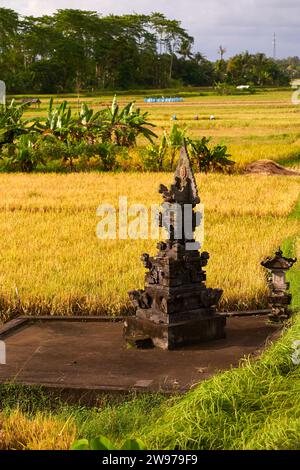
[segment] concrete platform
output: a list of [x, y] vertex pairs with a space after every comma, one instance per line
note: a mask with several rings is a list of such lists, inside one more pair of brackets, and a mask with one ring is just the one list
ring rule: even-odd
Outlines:
[[134, 390], [171, 393], [185, 391], [195, 384], [211, 376], [220, 370], [228, 369], [232, 366], [237, 366], [242, 357], [256, 353], [266, 342], [277, 334], [279, 327], [268, 325], [265, 317], [227, 318], [227, 338], [202, 345], [175, 351], [164, 351], [156, 349], [138, 350], [125, 346], [122, 336], [123, 323], [103, 321], [92, 319], [79, 320], [51, 317], [41, 320], [16, 319], [0, 329], [0, 339], [6, 341], [7, 365], [0, 365], [0, 383], [9, 382], [27, 385], [40, 385], [50, 390], [62, 390], [72, 395], [108, 393], [129, 391]]

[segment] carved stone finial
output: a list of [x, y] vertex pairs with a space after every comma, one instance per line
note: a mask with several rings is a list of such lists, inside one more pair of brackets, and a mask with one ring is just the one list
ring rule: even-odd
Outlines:
[[191, 162], [188, 153], [186, 143], [181, 149], [179, 162], [175, 171], [175, 180], [169, 189], [164, 185], [160, 185], [159, 191], [163, 196], [165, 202], [172, 203], [176, 203], [182, 205], [186, 204], [190, 204], [194, 207], [201, 202], [200, 200], [197, 186], [193, 171]]
[[267, 258], [263, 261], [261, 263], [262, 266], [272, 271], [275, 270], [281, 270], [286, 271], [290, 269], [297, 262], [297, 258], [288, 258], [283, 256], [283, 251], [279, 248], [274, 257], [269, 257]]

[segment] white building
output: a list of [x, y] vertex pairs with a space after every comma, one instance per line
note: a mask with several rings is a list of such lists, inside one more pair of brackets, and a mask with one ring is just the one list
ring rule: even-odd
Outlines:
[[295, 79], [291, 81], [291, 86], [293, 89], [297, 89], [300, 88], [300, 77], [299, 79]]

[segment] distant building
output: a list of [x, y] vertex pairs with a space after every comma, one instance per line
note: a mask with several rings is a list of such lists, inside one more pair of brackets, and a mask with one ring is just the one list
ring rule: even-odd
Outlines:
[[291, 81], [291, 86], [293, 89], [297, 89], [300, 88], [300, 78], [296, 79], [295, 79]]

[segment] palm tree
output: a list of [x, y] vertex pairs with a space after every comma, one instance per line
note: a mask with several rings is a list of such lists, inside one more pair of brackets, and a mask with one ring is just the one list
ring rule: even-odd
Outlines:
[[197, 64], [200, 65], [202, 61], [204, 61], [206, 59], [204, 55], [199, 52], [198, 52], [194, 55], [194, 59]]
[[181, 43], [179, 48], [177, 52], [182, 56], [184, 60], [189, 59], [191, 59], [193, 56], [191, 49], [192, 47], [192, 43], [188, 39], [184, 39]]
[[224, 56], [227, 51], [227, 49], [221, 45], [220, 45], [218, 50], [218, 54], [220, 55], [221, 60], [223, 60]]

